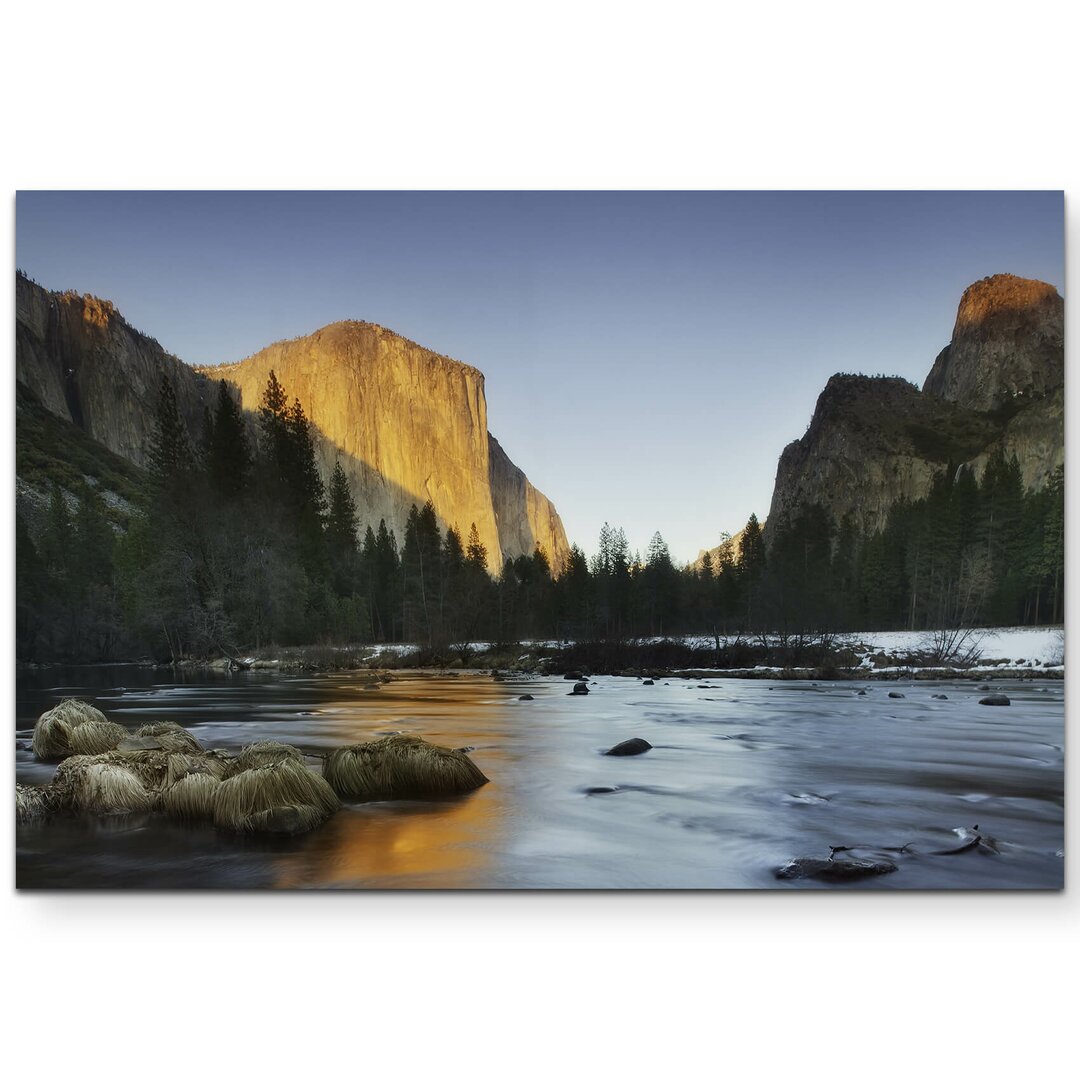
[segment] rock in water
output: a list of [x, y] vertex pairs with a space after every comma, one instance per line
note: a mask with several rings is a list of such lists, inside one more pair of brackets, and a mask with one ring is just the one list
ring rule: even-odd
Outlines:
[[399, 734], [335, 749], [325, 758], [323, 772], [326, 781], [340, 797], [358, 800], [398, 799], [452, 795], [474, 790], [488, 783], [488, 779], [468, 756], [461, 751], [430, 743], [416, 736]]
[[534, 700], [533, 696], [529, 694], [526, 694], [519, 696], [518, 701], [530, 701]]
[[902, 693], [893, 691], [888, 693], [888, 697], [894, 699], [902, 699], [906, 696]]
[[824, 859], [809, 857], [800, 857], [791, 860], [775, 871], [775, 877], [782, 880], [801, 879], [808, 878], [831, 882], [843, 882], [890, 873], [898, 869], [897, 864], [886, 858], [840, 858]]
[[642, 685], [645, 686], [649, 686], [654, 685], [654, 681], [652, 678], [643, 680]]
[[1005, 694], [992, 694], [978, 700], [980, 705], [989, 706], [1007, 706], [1011, 705], [1011, 701]]
[[646, 740], [639, 738], [632, 738], [619, 743], [604, 753], [610, 756], [631, 756], [641, 754], [653, 748]]
[[572, 695], [577, 695], [588, 694], [589, 690], [587, 684], [583, 681], [578, 681], [574, 686], [571, 692]]
[[947, 695], [943, 694], [931, 694], [932, 699], [939, 700], [948, 700]]

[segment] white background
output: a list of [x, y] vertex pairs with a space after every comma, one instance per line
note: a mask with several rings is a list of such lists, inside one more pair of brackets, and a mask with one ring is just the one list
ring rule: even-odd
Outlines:
[[[7, 12], [3, 37], [5, 238], [12, 244], [16, 188], [323, 187], [1066, 188], [1072, 275], [1077, 233], [1071, 198], [1078, 191], [1076, 39], [1062, 3], [749, 4], [489, 3], [306, 4], [191, 2], [184, 5], [49, 2]], [[15, 894], [9, 851], [4, 912], [5, 1023], [12, 1076], [311, 1076], [672, 1076], [1051, 1077], [1075, 1068], [1078, 907], [1075, 890], [1061, 894], [288, 894]], [[12, 703], [12, 528], [8, 520], [3, 700]], [[12, 395], [3, 414], [3, 505], [13, 506]], [[13, 289], [2, 291], [10, 372]], [[1075, 859], [1075, 801], [1069, 808], [1069, 859]], [[1070, 422], [1076, 417], [1076, 379], [1070, 379]], [[1076, 750], [1069, 754], [1070, 789], [1075, 790]], [[2, 809], [12, 836], [10, 796]]]

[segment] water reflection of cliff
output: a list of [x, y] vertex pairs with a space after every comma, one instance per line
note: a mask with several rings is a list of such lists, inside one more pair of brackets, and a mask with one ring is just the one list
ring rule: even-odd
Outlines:
[[282, 888], [371, 887], [441, 887], [478, 886], [490, 862], [492, 849], [497, 849], [505, 812], [503, 792], [497, 784], [490, 784], [476, 792], [449, 800], [392, 804], [384, 803], [345, 808], [314, 834], [302, 850], [289, 853], [278, 859], [276, 885]]
[[492, 782], [477, 791], [451, 799], [347, 805], [298, 849], [281, 855], [274, 864], [279, 888], [473, 886], [483, 879], [494, 849], [498, 850], [509, 809], [504, 802], [512, 787], [506, 783], [511, 757], [504, 751], [509, 691], [494, 688], [488, 680], [439, 678], [393, 682], [376, 694], [358, 692], [349, 678], [329, 680], [323, 715], [312, 724], [334, 743], [368, 739], [391, 730], [402, 730], [451, 746], [476, 745], [475, 760]]

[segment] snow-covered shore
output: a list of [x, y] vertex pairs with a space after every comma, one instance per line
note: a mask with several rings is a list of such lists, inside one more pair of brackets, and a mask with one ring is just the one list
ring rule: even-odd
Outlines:
[[[942, 645], [936, 633], [925, 631], [878, 631], [838, 635], [834, 642], [836, 650], [853, 654], [857, 662], [849, 666], [880, 672], [962, 668], [970, 672], [992, 672], [997, 670], [1062, 672], [1064, 665], [1064, 631], [1062, 627], [1001, 627], [971, 630], [958, 644], [957, 653], [968, 653], [969, 662], [959, 662], [957, 657], [930, 660], [929, 655]], [[400, 661], [417, 650], [415, 645], [395, 644], [374, 647], [371, 663], [376, 664], [382, 656]], [[712, 649], [717, 643], [713, 636], [690, 635], [676, 639], [689, 647]], [[532, 652], [565, 648], [571, 642], [551, 641], [522, 641], [521, 646]], [[469, 644], [469, 653], [476, 656], [491, 652], [496, 646], [488, 642], [474, 642]], [[720, 647], [758, 639], [728, 635], [720, 637]], [[644, 640], [642, 644], [656, 644], [666, 639], [658, 637]], [[779, 639], [769, 634], [769, 644], [779, 644]]]

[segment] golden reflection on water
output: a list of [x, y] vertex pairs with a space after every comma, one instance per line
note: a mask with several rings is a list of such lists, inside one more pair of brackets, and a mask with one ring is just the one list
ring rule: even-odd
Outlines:
[[450, 801], [390, 805], [385, 803], [361, 808], [346, 807], [313, 835], [303, 850], [283, 856], [278, 862], [275, 886], [282, 888], [306, 888], [423, 885], [428, 877], [438, 875], [440, 888], [476, 882], [491, 861], [491, 853], [502, 816], [496, 787], [490, 786]]
[[513, 757], [504, 750], [508, 702], [489, 683], [463, 679], [448, 687], [439, 680], [385, 687], [381, 694], [328, 702], [336, 730], [357, 741], [371, 738], [385, 730], [402, 730], [450, 746], [478, 745], [472, 756], [492, 782], [473, 792], [449, 799], [349, 804], [310, 836], [301, 849], [283, 854], [277, 859], [275, 885], [280, 888], [373, 887], [421, 887], [437, 878], [438, 887], [475, 886], [489, 865], [507, 814], [506, 797], [512, 787], [504, 782]]

